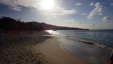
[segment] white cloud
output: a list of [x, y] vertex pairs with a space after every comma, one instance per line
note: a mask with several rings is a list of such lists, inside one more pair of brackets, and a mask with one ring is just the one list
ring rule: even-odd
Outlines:
[[[40, 2], [39, 4], [40, 0], [0, 0], [0, 4], [3, 4], [9, 6], [9, 8], [13, 9], [14, 10], [21, 10], [21, 6], [26, 7], [30, 7], [35, 8], [41, 11], [42, 12], [45, 10], [40, 9]], [[76, 14], [77, 12], [77, 11], [73, 9], [69, 10], [56, 6], [53, 11], [54, 12], [45, 12], [42, 14], [47, 13], [45, 14], [56, 15], [67, 15]], [[79, 2], [78, 5], [81, 5]]]
[[90, 6], [94, 6], [95, 5], [92, 1], [90, 4]]
[[108, 22], [112, 21], [112, 18], [110, 16], [107, 16], [103, 17], [103, 19], [104, 22]]
[[0, 4], [3, 4], [9, 6], [9, 8], [16, 10], [20, 10], [21, 8], [21, 6], [27, 7], [31, 7], [35, 8], [39, 6], [38, 5], [39, 0], [0, 0]]
[[72, 10], [74, 9], [70, 10], [67, 10], [63, 8], [60, 8], [58, 12], [57, 10], [57, 15], [69, 15], [78, 13], [77, 10]]
[[112, 6], [113, 6], [113, 3], [109, 4]]
[[75, 3], [76, 6], [81, 6], [83, 4], [79, 3]]
[[66, 9], [58, 7], [59, 8], [57, 8], [54, 10], [50, 12], [44, 12], [41, 14], [48, 15], [57, 16], [68, 15], [77, 14], [78, 12], [78, 11], [74, 9], [69, 9], [71, 10], [67, 9]]
[[98, 1], [95, 5], [95, 8], [91, 11], [87, 17], [90, 19], [91, 19], [98, 15], [102, 15], [103, 7]]
[[71, 23], [75, 23], [77, 22], [73, 19], [66, 19], [68, 20], [64, 20], [64, 22]]

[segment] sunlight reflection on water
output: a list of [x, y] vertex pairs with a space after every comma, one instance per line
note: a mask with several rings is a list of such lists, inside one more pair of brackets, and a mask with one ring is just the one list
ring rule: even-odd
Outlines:
[[44, 30], [47, 32], [52, 35], [62, 35], [56, 31], [52, 30]]
[[52, 30], [47, 30], [45, 31], [51, 34], [54, 34], [54, 31]]

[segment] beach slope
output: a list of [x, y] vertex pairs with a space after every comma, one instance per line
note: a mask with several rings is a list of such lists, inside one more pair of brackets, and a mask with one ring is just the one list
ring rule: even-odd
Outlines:
[[53, 38], [50, 38], [38, 45], [35, 45], [34, 47], [34, 51], [37, 52], [38, 48], [42, 54], [47, 58], [48, 58], [51, 63], [52, 64], [85, 64], [87, 63], [75, 57], [67, 51], [62, 48], [59, 44], [60, 44], [59, 40], [58, 42], [56, 38], [52, 37]]

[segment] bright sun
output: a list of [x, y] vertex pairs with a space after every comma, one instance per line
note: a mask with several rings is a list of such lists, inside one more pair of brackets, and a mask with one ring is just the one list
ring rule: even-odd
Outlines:
[[53, 9], [55, 5], [55, 1], [53, 0], [41, 0], [40, 5], [42, 9], [47, 10], [52, 10]]

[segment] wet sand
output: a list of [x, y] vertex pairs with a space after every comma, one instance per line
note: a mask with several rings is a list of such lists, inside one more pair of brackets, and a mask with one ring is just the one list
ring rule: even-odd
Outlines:
[[75, 57], [67, 51], [60, 47], [59, 43], [61, 42], [57, 41], [57, 39], [53, 37], [53, 38], [48, 39], [40, 44], [39, 45], [35, 45], [34, 50], [35, 52], [39, 49], [42, 54], [46, 56], [45, 57], [49, 59], [51, 63], [52, 64], [88, 64], [84, 61], [79, 59], [80, 58]]

